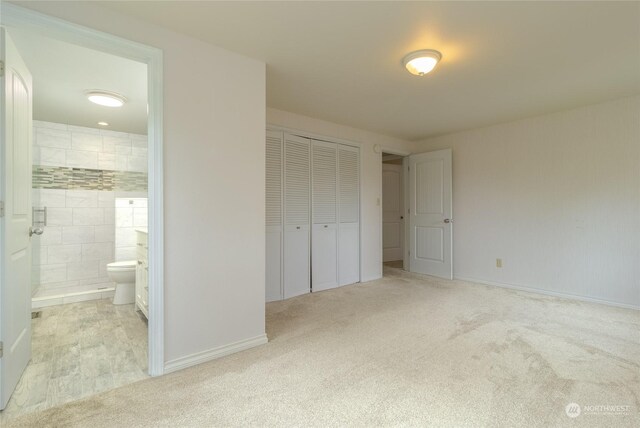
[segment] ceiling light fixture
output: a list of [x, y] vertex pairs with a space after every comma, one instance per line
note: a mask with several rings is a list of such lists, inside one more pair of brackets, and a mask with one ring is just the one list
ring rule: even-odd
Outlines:
[[98, 122], [97, 124], [100, 126], [109, 126], [109, 123], [102, 121]]
[[119, 107], [123, 106], [127, 99], [123, 96], [119, 94], [112, 92], [100, 90], [93, 90], [85, 93], [90, 102], [103, 106], [112, 107]]
[[442, 56], [440, 52], [433, 50], [427, 49], [412, 52], [405, 56], [403, 60], [403, 64], [409, 72], [415, 75], [422, 76], [432, 71], [439, 61], [441, 60]]

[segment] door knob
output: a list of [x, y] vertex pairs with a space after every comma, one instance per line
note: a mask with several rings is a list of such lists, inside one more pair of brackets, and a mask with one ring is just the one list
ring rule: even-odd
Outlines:
[[400, 216], [401, 221], [403, 219], [405, 218], [402, 216]]
[[453, 219], [444, 219], [444, 223], [453, 223]]
[[30, 237], [34, 235], [42, 235], [44, 231], [42, 228], [36, 228], [30, 227], [29, 231], [29, 235]]

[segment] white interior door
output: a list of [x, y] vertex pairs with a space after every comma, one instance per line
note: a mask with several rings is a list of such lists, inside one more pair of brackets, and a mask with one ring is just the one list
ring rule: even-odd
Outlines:
[[32, 168], [31, 147], [32, 121], [32, 78], [17, 50], [5, 30], [0, 27], [0, 60], [4, 66], [1, 82], [0, 111], [2, 112], [0, 137], [2, 141], [0, 151], [2, 172], [0, 176], [0, 199], [4, 204], [4, 215], [0, 215], [0, 279], [0, 339], [2, 346], [2, 354], [0, 360], [0, 410], [5, 408], [31, 356], [31, 257], [30, 238], [31, 216], [31, 172]]
[[338, 239], [337, 216], [337, 144], [319, 141], [312, 141], [312, 235], [311, 239], [312, 245], [312, 270], [312, 291], [320, 291], [338, 287]]
[[283, 299], [282, 278], [282, 248], [283, 244], [282, 211], [282, 172], [283, 133], [279, 131], [267, 131], [266, 138], [266, 243], [265, 296], [267, 302]]
[[404, 256], [404, 222], [403, 215], [404, 207], [403, 169], [402, 165], [388, 164], [382, 163], [382, 187], [383, 209], [383, 262], [402, 260]]
[[285, 134], [284, 140], [284, 257], [283, 264], [284, 268], [283, 283], [284, 297], [288, 298], [310, 292], [310, 161], [310, 140], [293, 135]]
[[437, 151], [414, 155], [410, 156], [409, 172], [410, 226], [410, 271], [419, 273], [452, 279], [452, 156], [451, 149]]

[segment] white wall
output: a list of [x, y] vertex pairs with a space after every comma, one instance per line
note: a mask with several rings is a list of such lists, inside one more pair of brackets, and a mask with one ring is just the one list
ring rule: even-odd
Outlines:
[[[429, 139], [416, 145], [416, 151], [427, 151], [450, 147], [453, 151], [454, 272], [456, 277], [513, 285], [620, 304], [640, 307], [640, 96]], [[503, 269], [496, 268], [496, 258], [503, 258]]]
[[162, 49], [164, 56], [164, 148], [165, 254], [165, 360], [169, 362], [247, 339], [264, 337], [265, 329], [264, 301], [265, 219], [265, 64], [150, 24], [86, 3], [43, 2], [39, 3], [24, 2], [19, 4], [64, 19]]
[[403, 140], [313, 118], [272, 108], [267, 108], [267, 124], [275, 125], [308, 132], [328, 137], [338, 138], [361, 144], [361, 204], [362, 208], [361, 219], [362, 242], [361, 249], [361, 277], [364, 282], [382, 277], [382, 209], [381, 205], [382, 191], [382, 178], [381, 153], [374, 152], [374, 145], [409, 152], [411, 144]]

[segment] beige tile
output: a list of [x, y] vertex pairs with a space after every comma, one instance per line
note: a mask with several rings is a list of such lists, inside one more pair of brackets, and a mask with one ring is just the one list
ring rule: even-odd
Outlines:
[[102, 152], [103, 146], [103, 140], [101, 135], [91, 133], [79, 132], [72, 132], [72, 148], [75, 150], [95, 152]]
[[98, 207], [98, 191], [88, 190], [71, 190], [66, 192], [66, 207]]
[[71, 134], [65, 130], [57, 129], [50, 129], [38, 128], [34, 134], [34, 141], [37, 146], [67, 149], [71, 148]]
[[0, 423], [5, 419], [72, 401], [146, 378], [147, 362], [147, 324], [134, 311], [133, 305], [114, 306], [109, 300], [96, 300], [41, 309], [41, 316], [32, 320], [32, 359], [7, 407], [0, 415]]
[[57, 405], [76, 400], [83, 397], [82, 382], [82, 377], [79, 372], [52, 379], [52, 385], [55, 389], [55, 404]]
[[73, 213], [72, 208], [67, 208], [47, 207], [47, 226], [68, 226], [72, 225], [73, 219], [72, 215]]
[[88, 395], [92, 395], [112, 389], [116, 387], [113, 376], [110, 372], [109, 374], [100, 375], [100, 376], [84, 378], [82, 387], [83, 389], [83, 393]]
[[73, 208], [73, 225], [83, 226], [84, 225], [88, 225], [92, 226], [104, 224], [104, 208]]
[[79, 244], [74, 244], [70, 245], [52, 245], [48, 247], [48, 259], [50, 264], [64, 263], [73, 262], [80, 262], [82, 259], [81, 254], [82, 246]]

